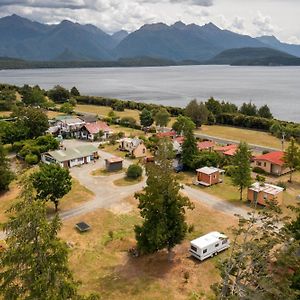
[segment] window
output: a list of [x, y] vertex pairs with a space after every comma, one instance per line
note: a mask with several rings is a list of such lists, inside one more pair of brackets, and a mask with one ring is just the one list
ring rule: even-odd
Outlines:
[[264, 162], [264, 166], [265, 168], [267, 164], [265, 163], [267, 162]]
[[195, 251], [196, 252], [197, 252], [197, 248], [195, 246], [191, 246], [191, 250]]
[[268, 196], [265, 192], [264, 194], [264, 200], [267, 200], [268, 198]]
[[225, 239], [222, 241], [222, 245], [226, 244], [228, 241], [229, 240]]
[[214, 245], [216, 246], [214, 247], [219, 247], [219, 243]]
[[207, 249], [204, 249], [203, 252], [203, 254], [207, 253]]
[[260, 166], [261, 166], [261, 162], [257, 161], [257, 165]]

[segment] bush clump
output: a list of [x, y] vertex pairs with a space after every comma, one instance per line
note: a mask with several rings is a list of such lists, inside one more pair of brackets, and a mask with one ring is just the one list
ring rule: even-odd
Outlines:
[[126, 173], [127, 178], [134, 179], [136, 179], [142, 176], [142, 172], [143, 172], [142, 168], [138, 165], [137, 164], [133, 164], [129, 166]]

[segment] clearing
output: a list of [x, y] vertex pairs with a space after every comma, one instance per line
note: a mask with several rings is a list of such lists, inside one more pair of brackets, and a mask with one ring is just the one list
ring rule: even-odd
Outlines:
[[[217, 230], [228, 233], [228, 227], [237, 225], [237, 219], [231, 216], [216, 211], [195, 201], [195, 210], [187, 212], [187, 219], [189, 223], [194, 225], [194, 231], [188, 235], [187, 240], [175, 248], [175, 259], [171, 264], [167, 259], [167, 254], [164, 250], [156, 254], [135, 258], [128, 256], [127, 250], [135, 246], [134, 226], [140, 223], [139, 211], [136, 209], [137, 201], [130, 197], [125, 200], [132, 208], [131, 212], [124, 214], [116, 214], [109, 210], [99, 209], [83, 216], [71, 218], [65, 221], [60, 236], [72, 245], [70, 257], [70, 264], [75, 273], [75, 278], [82, 282], [81, 290], [85, 293], [97, 292], [105, 299], [121, 299], [126, 300], [149, 299], [207, 299], [211, 297], [210, 285], [218, 281], [219, 277], [216, 265], [218, 260], [225, 257], [225, 252], [214, 258], [201, 263], [190, 257], [188, 252], [189, 240], [213, 230]], [[92, 226], [91, 231], [81, 234], [74, 229], [74, 225], [80, 221], [85, 221]]]

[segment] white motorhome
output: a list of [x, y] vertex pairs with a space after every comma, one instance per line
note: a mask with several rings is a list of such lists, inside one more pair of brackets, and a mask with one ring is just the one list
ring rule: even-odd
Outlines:
[[211, 232], [207, 234], [196, 239], [192, 241], [191, 242], [190, 248], [189, 250], [192, 255], [193, 256], [202, 261], [203, 260], [209, 257], [212, 257], [222, 251], [228, 248], [229, 248], [230, 244], [229, 240], [227, 236], [218, 232]]

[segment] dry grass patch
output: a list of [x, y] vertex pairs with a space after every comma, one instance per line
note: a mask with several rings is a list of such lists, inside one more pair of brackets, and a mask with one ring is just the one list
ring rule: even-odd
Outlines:
[[0, 117], [9, 117], [12, 112], [10, 111], [0, 111]]
[[0, 223], [3, 223], [7, 221], [8, 219], [8, 215], [6, 212], [16, 201], [17, 197], [18, 197], [20, 192], [20, 188], [18, 186], [16, 181], [14, 181], [10, 184], [10, 188], [9, 191], [2, 193], [0, 193]]
[[127, 186], [136, 184], [140, 183], [143, 179], [143, 177], [139, 177], [138, 179], [132, 179], [127, 177], [123, 177], [123, 178], [118, 179], [113, 182], [114, 185], [119, 186]]
[[123, 169], [115, 171], [109, 171], [103, 168], [101, 169], [93, 170], [91, 173], [92, 176], [107, 176], [123, 173], [127, 170], [123, 168]]
[[[134, 226], [141, 222], [135, 198], [126, 199], [134, 208], [132, 212], [125, 214], [115, 214], [103, 208], [83, 216], [73, 218], [66, 221], [60, 234], [62, 238], [75, 244], [71, 250], [70, 261], [71, 267], [74, 271], [76, 279], [82, 281], [82, 293], [97, 292], [105, 299], [122, 299], [126, 300], [151, 299], [211, 299], [210, 285], [219, 279], [216, 263], [220, 257], [225, 257], [226, 251], [218, 257], [201, 262], [191, 258], [188, 251], [190, 239], [213, 230], [217, 230], [228, 233], [228, 226], [237, 225], [237, 219], [211, 209], [195, 201], [195, 209], [187, 213], [187, 221], [194, 224], [195, 231], [188, 236], [187, 240], [175, 248], [175, 259], [171, 264], [167, 259], [167, 254], [164, 250], [156, 254], [136, 258], [128, 257], [127, 250], [135, 246]], [[90, 232], [80, 234], [74, 229], [74, 225], [82, 220], [90, 224], [92, 228]], [[186, 272], [190, 275], [187, 283], [184, 277]]]
[[144, 132], [142, 130], [132, 129], [134, 128], [123, 127], [119, 125], [110, 125], [110, 127], [114, 132], [115, 133], [123, 132], [124, 133], [126, 137], [134, 137], [144, 135]]
[[214, 126], [203, 125], [200, 130], [195, 130], [200, 134], [205, 134], [217, 137], [239, 141], [245, 141], [251, 144], [255, 144], [263, 146], [281, 149], [281, 141], [277, 138], [266, 132], [238, 128], [226, 126], [212, 125]]
[[[72, 181], [72, 187], [71, 191], [60, 200], [59, 209], [61, 211], [67, 211], [67, 210], [75, 208], [86, 202], [90, 201], [94, 197], [94, 193], [81, 184], [80, 183], [77, 179], [73, 178]], [[54, 205], [51, 203], [49, 203], [52, 209]]]

